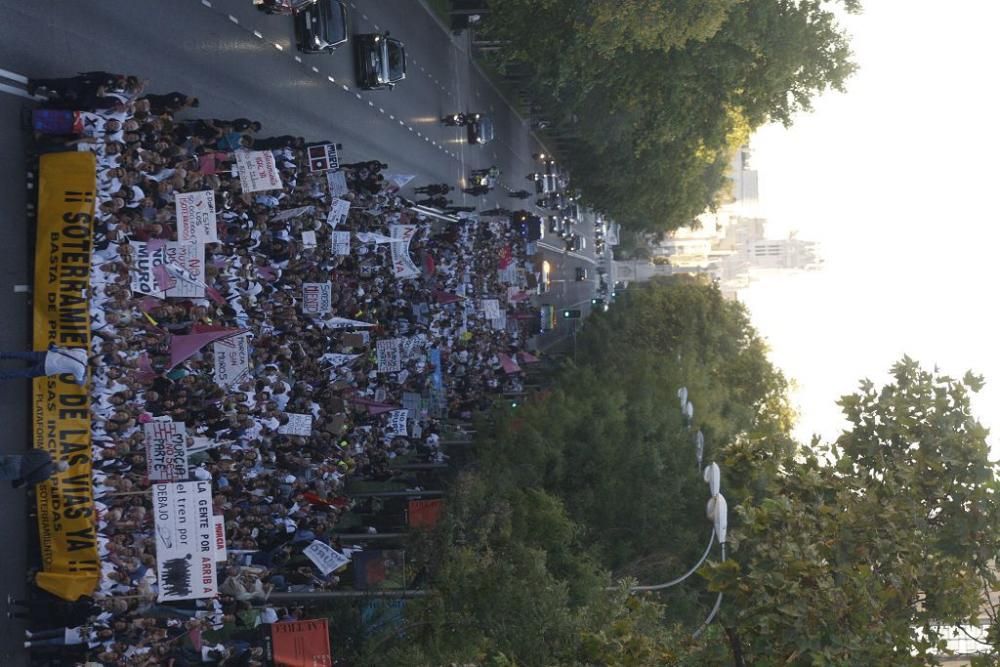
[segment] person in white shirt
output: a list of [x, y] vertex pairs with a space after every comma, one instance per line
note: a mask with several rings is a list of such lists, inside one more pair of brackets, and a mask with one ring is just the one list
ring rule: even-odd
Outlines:
[[66, 374], [72, 375], [76, 384], [81, 385], [86, 383], [88, 364], [88, 351], [80, 348], [64, 348], [51, 346], [47, 351], [13, 352], [0, 352], [0, 359], [20, 359], [33, 363], [27, 368], [16, 368], [0, 370], [0, 380], [4, 380]]

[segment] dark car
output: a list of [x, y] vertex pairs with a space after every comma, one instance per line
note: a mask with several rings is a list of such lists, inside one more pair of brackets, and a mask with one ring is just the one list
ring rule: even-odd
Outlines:
[[541, 239], [543, 235], [543, 222], [541, 218], [526, 211], [516, 211], [512, 217], [511, 224], [511, 229], [516, 233], [520, 235], [528, 241], [537, 241]]
[[588, 276], [588, 270], [584, 267], [576, 267], [575, 272], [575, 277], [576, 281], [583, 281], [587, 280]]
[[390, 89], [406, 77], [406, 59], [404, 46], [400, 41], [390, 37], [388, 32], [382, 33], [359, 34], [354, 36], [354, 45], [356, 57], [357, 86], [367, 90]]
[[348, 40], [348, 20], [346, 3], [342, 0], [321, 0], [296, 12], [294, 22], [297, 45], [299, 50], [306, 53], [332, 53]]
[[468, 143], [481, 145], [493, 141], [495, 137], [495, 129], [492, 117], [477, 113], [467, 117], [467, 129]]

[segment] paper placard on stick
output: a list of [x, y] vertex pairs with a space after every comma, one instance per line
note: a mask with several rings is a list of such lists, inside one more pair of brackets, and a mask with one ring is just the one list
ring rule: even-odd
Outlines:
[[288, 418], [288, 422], [279, 426], [278, 433], [286, 435], [306, 436], [310, 436], [312, 432], [312, 426], [313, 418], [312, 414], [285, 413]]
[[332, 202], [330, 210], [327, 216], [327, 224], [336, 229], [339, 225], [344, 223], [348, 216], [350, 208], [350, 202], [336, 197]]
[[321, 573], [325, 576], [350, 563], [351, 559], [337, 551], [328, 545], [315, 539], [311, 544], [303, 549], [303, 554], [309, 558]]
[[249, 331], [213, 342], [214, 362], [214, 379], [219, 386], [228, 387], [236, 384], [243, 380], [250, 372], [250, 342], [252, 335]]
[[408, 435], [407, 420], [409, 413], [408, 409], [394, 410], [389, 413], [389, 418], [386, 433], [392, 437], [399, 436], [405, 437]]
[[307, 151], [308, 167], [311, 172], [325, 171], [339, 168], [339, 159], [336, 144], [330, 143], [324, 143], [307, 147]]
[[347, 231], [334, 231], [331, 236], [332, 252], [336, 255], [346, 255], [350, 254], [350, 244], [351, 234]]
[[237, 151], [235, 155], [237, 168], [243, 192], [247, 193], [278, 189], [282, 189], [282, 183], [275, 162], [273, 154], [269, 151]]
[[501, 313], [498, 299], [483, 299], [481, 302], [481, 306], [485, 319], [492, 320], [499, 318]]
[[215, 556], [215, 562], [220, 563], [225, 563], [228, 557], [226, 545], [225, 526], [225, 518], [221, 515], [213, 514], [212, 519]]
[[165, 263], [175, 265], [183, 270], [194, 279], [189, 280], [175, 276], [176, 281], [173, 287], [165, 291], [166, 297], [185, 298], [201, 298], [205, 296], [205, 290], [204, 286], [205, 278], [204, 248], [202, 244], [197, 242], [167, 242], [165, 250]]
[[324, 313], [329, 312], [332, 308], [332, 282], [326, 282], [324, 283], [303, 283], [302, 290], [302, 308], [304, 313]]
[[390, 244], [391, 256], [393, 267], [393, 275], [398, 278], [412, 278], [418, 276], [420, 272], [410, 256], [409, 245], [417, 230], [417, 225], [394, 225], [389, 225], [391, 238], [402, 241]]
[[210, 190], [175, 194], [175, 204], [177, 224], [177, 236], [179, 242], [196, 242], [205, 243], [218, 241], [215, 201], [214, 191]]
[[187, 479], [188, 473], [186, 434], [186, 427], [183, 422], [163, 421], [153, 421], [143, 425], [147, 467], [147, 476], [150, 481], [178, 481]]
[[392, 338], [390, 339], [382, 339], [376, 341], [377, 369], [378, 373], [388, 372], [398, 372], [401, 368], [401, 338]]
[[340, 171], [326, 171], [326, 177], [331, 197], [336, 198], [348, 194], [349, 190], [347, 184], [345, 174]]
[[211, 481], [174, 482], [153, 484], [152, 495], [158, 587], [158, 601], [184, 600], [216, 597], [218, 593], [215, 557]]
[[303, 248], [313, 248], [317, 247], [317, 240], [316, 231], [308, 230], [301, 233]]
[[156, 267], [162, 266], [165, 261], [165, 249], [164, 244], [152, 244], [134, 241], [129, 243], [133, 258], [130, 278], [132, 291], [164, 299], [165, 294], [162, 290], [158, 289], [156, 277]]
[[304, 214], [315, 212], [315, 206], [308, 205], [289, 209], [281, 210], [271, 215], [270, 220], [272, 222], [277, 222], [286, 221], [300, 216]]

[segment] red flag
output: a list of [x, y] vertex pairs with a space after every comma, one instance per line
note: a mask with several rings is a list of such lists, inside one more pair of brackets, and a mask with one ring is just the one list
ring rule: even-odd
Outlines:
[[499, 269], [505, 269], [512, 263], [513, 259], [513, 254], [511, 246], [507, 244], [502, 250], [500, 255], [499, 264]]
[[463, 297], [452, 293], [440, 290], [434, 292], [434, 299], [440, 304], [446, 304], [455, 303], [463, 300]]
[[505, 373], [510, 374], [521, 372], [521, 369], [515, 361], [508, 355], [500, 353], [498, 356], [502, 367]]
[[537, 357], [525, 351], [517, 352], [517, 358], [519, 362], [527, 364], [532, 363], [536, 363], [540, 361]]
[[171, 356], [169, 368], [173, 368], [195, 354], [209, 343], [244, 332], [246, 329], [225, 329], [201, 333], [195, 333], [188, 335], [173, 335], [170, 340]]

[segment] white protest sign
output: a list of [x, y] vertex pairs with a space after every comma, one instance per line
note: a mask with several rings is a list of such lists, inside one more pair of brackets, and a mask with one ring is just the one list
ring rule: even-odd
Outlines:
[[224, 516], [213, 514], [213, 532], [215, 556], [216, 563], [223, 563], [227, 561], [227, 552], [225, 530], [225, 521]]
[[356, 238], [363, 243], [383, 243], [402, 242], [404, 239], [398, 239], [372, 232], [355, 233]]
[[350, 563], [350, 558], [338, 552], [328, 545], [315, 539], [311, 544], [303, 549], [303, 554], [308, 557], [324, 576], [326, 576], [338, 569]]
[[150, 244], [143, 242], [129, 242], [133, 258], [130, 274], [131, 291], [162, 298], [165, 296], [162, 290], [158, 290], [154, 269], [165, 262], [165, 250], [162, 246], [151, 252]]
[[411, 278], [419, 275], [419, 271], [410, 256], [409, 248], [410, 242], [417, 232], [417, 225], [390, 225], [390, 234], [393, 239], [403, 241], [390, 244], [393, 269], [393, 275], [398, 278]]
[[343, 232], [333, 231], [331, 237], [331, 248], [334, 255], [348, 255], [350, 252], [350, 232], [344, 231]]
[[312, 432], [312, 425], [313, 417], [311, 414], [285, 413], [288, 418], [288, 422], [279, 426], [278, 433], [287, 435], [310, 436]]
[[250, 341], [252, 337], [250, 331], [213, 342], [214, 362], [214, 380], [220, 387], [228, 387], [236, 384], [243, 380], [250, 370]]
[[218, 593], [215, 558], [211, 482], [207, 481], [153, 484], [152, 492], [158, 588], [158, 601], [184, 600], [216, 597]]
[[[323, 324], [328, 328], [336, 329], [343, 328], [370, 327], [376, 326], [372, 323], [369, 323], [357, 320], [334, 316], [323, 320]], [[366, 335], [367, 335], [367, 332], [362, 332]]]
[[376, 341], [377, 369], [378, 373], [387, 372], [398, 372], [401, 368], [401, 344], [403, 339], [399, 338], [393, 338], [391, 339], [383, 339]]
[[165, 259], [166, 263], [178, 266], [193, 277], [193, 281], [182, 278], [177, 278], [175, 285], [165, 291], [166, 297], [192, 298], [198, 298], [206, 296], [204, 286], [205, 274], [204, 249], [202, 243], [188, 242], [168, 242], [165, 249]]
[[317, 247], [317, 237], [315, 231], [308, 230], [301, 233], [303, 248], [313, 248]]
[[335, 198], [332, 202], [330, 211], [328, 213], [326, 222], [334, 229], [346, 221], [350, 208], [350, 202], [343, 199]]
[[499, 318], [501, 313], [498, 299], [483, 299], [481, 302], [481, 306], [485, 319], [492, 320]]
[[237, 168], [243, 192], [247, 193], [277, 189], [281, 189], [282, 185], [273, 155], [270, 151], [237, 151], [235, 155]]
[[174, 481], [183, 480], [188, 477], [188, 467], [186, 437], [186, 427], [183, 422], [163, 421], [153, 421], [143, 425], [147, 466], [147, 476], [150, 481]]
[[332, 308], [332, 282], [326, 282], [324, 283], [303, 283], [302, 290], [302, 308], [304, 313], [324, 313], [329, 312]]
[[389, 420], [386, 433], [391, 436], [402, 436], [404, 437], [408, 435], [407, 426], [407, 419], [409, 412], [406, 408], [401, 410], [394, 410], [389, 413]]
[[218, 242], [214, 191], [209, 190], [174, 194], [177, 224], [177, 237], [179, 242]]
[[344, 172], [340, 171], [326, 171], [326, 177], [331, 197], [336, 198], [346, 194], [349, 192]]

